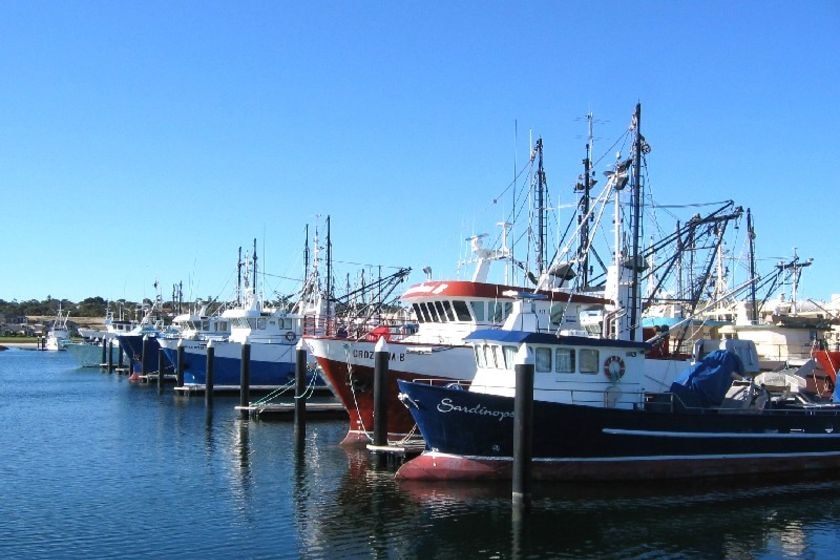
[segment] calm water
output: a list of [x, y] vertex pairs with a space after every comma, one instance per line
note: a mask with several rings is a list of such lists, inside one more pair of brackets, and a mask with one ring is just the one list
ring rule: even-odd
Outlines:
[[304, 452], [296, 452], [291, 424], [240, 420], [235, 413], [236, 398], [218, 398], [211, 414], [206, 413], [203, 399], [176, 397], [170, 388], [160, 395], [155, 387], [132, 385], [124, 377], [75, 368], [71, 355], [12, 349], [0, 354], [0, 558], [354, 558], [615, 558], [834, 558], [840, 543], [840, 483], [818, 480], [720, 486], [536, 486], [533, 510], [521, 524], [512, 520], [509, 486], [456, 486], [396, 484], [390, 471], [373, 469], [364, 452], [349, 452], [337, 446], [345, 431], [344, 421], [310, 422]]

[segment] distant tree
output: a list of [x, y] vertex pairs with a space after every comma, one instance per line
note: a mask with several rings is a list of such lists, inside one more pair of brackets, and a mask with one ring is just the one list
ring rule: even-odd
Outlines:
[[76, 306], [76, 315], [83, 317], [104, 317], [108, 305], [107, 301], [100, 297], [96, 296], [97, 297], [90, 297], [83, 300]]

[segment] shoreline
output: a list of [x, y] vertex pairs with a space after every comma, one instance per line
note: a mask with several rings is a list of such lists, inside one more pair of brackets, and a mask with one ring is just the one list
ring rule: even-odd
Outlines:
[[37, 350], [39, 343], [35, 342], [0, 342], [0, 351], [6, 350], [12, 348], [24, 349], [28, 349]]

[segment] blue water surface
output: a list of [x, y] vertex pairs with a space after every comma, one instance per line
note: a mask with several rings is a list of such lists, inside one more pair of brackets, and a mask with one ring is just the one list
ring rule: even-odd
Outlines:
[[240, 419], [235, 409], [238, 397], [217, 398], [209, 411], [202, 398], [177, 396], [169, 386], [160, 394], [155, 386], [131, 384], [126, 377], [77, 367], [69, 354], [10, 349], [0, 355], [0, 558], [452, 558], [834, 558], [839, 545], [840, 484], [830, 479], [719, 482], [690, 485], [535, 485], [533, 510], [522, 518], [512, 515], [509, 485], [443, 485], [394, 482], [392, 467], [374, 468], [366, 451], [346, 450], [338, 445], [347, 430], [345, 421], [309, 421], [304, 448], [297, 448], [291, 423]]

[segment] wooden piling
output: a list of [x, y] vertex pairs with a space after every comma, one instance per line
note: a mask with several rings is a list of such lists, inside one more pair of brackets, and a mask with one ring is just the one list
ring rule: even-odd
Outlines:
[[[250, 401], [249, 397], [250, 383], [250, 344], [246, 342], [242, 344], [241, 359], [240, 392], [240, 407], [248, 407]], [[242, 416], [245, 417], [249, 416], [247, 410], [242, 410]]]
[[[114, 368], [113, 359], [113, 339], [108, 339], [107, 358], [107, 370], [109, 374], [113, 372]], [[105, 339], [103, 339], [103, 349], [105, 346]]]
[[526, 512], [530, 509], [531, 501], [531, 475], [533, 420], [533, 405], [534, 365], [527, 353], [526, 347], [522, 345], [515, 358], [515, 371], [516, 381], [514, 401], [513, 465], [512, 480], [512, 504], [516, 513], [521, 514]]
[[184, 383], [184, 372], [185, 366], [184, 357], [185, 353], [183, 343], [183, 339], [179, 339], [177, 346], [176, 373], [176, 387], [182, 387]]
[[297, 444], [302, 444], [305, 439], [306, 427], [306, 399], [303, 397], [306, 390], [306, 369], [307, 353], [301, 338], [296, 347], [296, 363], [295, 376], [296, 388], [295, 392], [294, 425], [296, 440]]
[[387, 446], [387, 418], [388, 414], [387, 405], [387, 382], [389, 367], [389, 355], [388, 346], [385, 341], [384, 337], [380, 337], [374, 349], [374, 426], [373, 445], [376, 447], [383, 447]]
[[206, 368], [205, 391], [205, 407], [211, 407], [213, 402], [214, 384], [214, 356], [215, 350], [213, 340], [209, 340], [206, 349]]
[[147, 357], [149, 350], [148, 348], [149, 344], [149, 339], [148, 335], [144, 335], [142, 339], [141, 352], [141, 373], [144, 377], [148, 376]]

